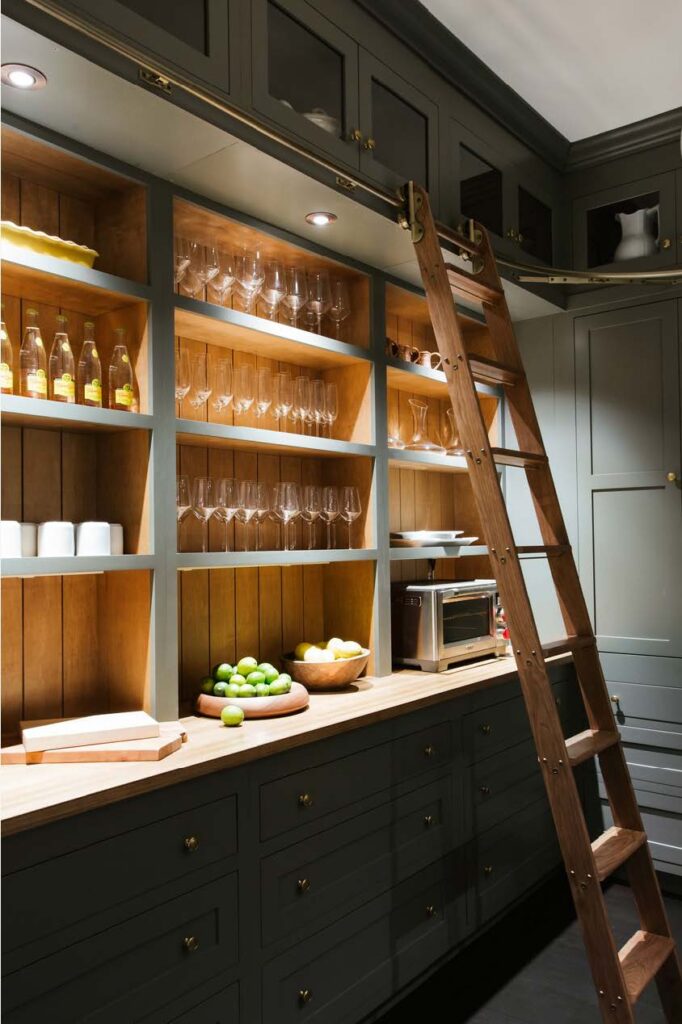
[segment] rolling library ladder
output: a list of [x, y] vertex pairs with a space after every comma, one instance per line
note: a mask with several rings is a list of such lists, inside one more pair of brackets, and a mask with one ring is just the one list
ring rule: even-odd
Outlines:
[[[582, 930], [603, 1020], [623, 1024], [635, 1021], [634, 1005], [647, 984], [655, 978], [667, 1024], [682, 1024], [682, 976], [679, 962], [608, 695], [595, 640], [491, 246], [485, 230], [470, 221], [468, 237], [462, 236], [459, 254], [468, 267], [464, 269], [445, 263], [426, 192], [410, 182], [404, 192], [406, 207], [400, 223], [410, 229], [426, 293], [429, 313], [442, 359], [461, 443], [465, 449], [472, 486], [508, 624], [525, 703], [563, 857]], [[519, 560], [521, 554], [547, 555], [568, 637], [553, 643], [541, 645]], [[591, 728], [566, 740], [553, 697], [545, 658], [571, 651]], [[544, 544], [531, 547], [516, 546], [497, 472], [499, 464], [524, 468]], [[592, 843], [572, 769], [594, 756], [598, 756], [615, 824]], [[641, 929], [618, 951], [607, 914], [601, 883], [624, 864], [639, 912]], [[503, 385], [520, 451], [491, 447], [477, 397], [476, 381]], [[481, 303], [495, 360], [467, 353], [459, 325], [453, 294]]]

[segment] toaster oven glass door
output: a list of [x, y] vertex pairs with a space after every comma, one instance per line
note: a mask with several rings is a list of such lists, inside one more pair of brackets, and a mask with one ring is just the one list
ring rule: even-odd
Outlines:
[[442, 606], [442, 642], [443, 648], [486, 637], [491, 635], [491, 597], [487, 596], [481, 596], [444, 599]]

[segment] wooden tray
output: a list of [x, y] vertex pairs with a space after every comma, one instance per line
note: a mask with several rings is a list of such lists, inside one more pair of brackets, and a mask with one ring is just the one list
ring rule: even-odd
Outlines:
[[280, 716], [300, 711], [307, 707], [309, 700], [309, 696], [305, 687], [298, 683], [292, 682], [291, 690], [285, 694], [273, 696], [241, 698], [223, 697], [201, 694], [197, 697], [196, 708], [198, 713], [211, 717], [220, 717], [221, 710], [226, 706], [239, 706], [244, 712], [245, 718], [260, 718]]
[[177, 722], [160, 723], [160, 737], [149, 738], [32, 752], [27, 752], [22, 743], [0, 749], [0, 764], [5, 765], [54, 764], [59, 763], [100, 763], [111, 762], [156, 761], [163, 759], [180, 748], [187, 737], [183, 727]]

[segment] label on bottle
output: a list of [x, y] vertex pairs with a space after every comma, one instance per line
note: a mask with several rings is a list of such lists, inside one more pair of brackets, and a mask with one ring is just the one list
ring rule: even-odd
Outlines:
[[115, 388], [115, 404], [129, 408], [132, 406], [133, 398], [133, 390], [131, 384], [126, 384], [121, 388]]
[[13, 374], [10, 366], [6, 363], [2, 362], [0, 365], [0, 392], [7, 394], [13, 394]]
[[84, 385], [84, 397], [85, 401], [96, 405], [101, 406], [102, 394], [102, 387], [100, 382], [96, 377], [91, 382]]
[[33, 372], [28, 372], [26, 380], [26, 389], [42, 398], [47, 396], [47, 378], [44, 370], [40, 369]]
[[69, 402], [75, 402], [75, 382], [73, 378], [70, 374], [66, 373], [59, 378], [55, 378], [53, 382], [53, 393], [55, 397], [61, 398]]

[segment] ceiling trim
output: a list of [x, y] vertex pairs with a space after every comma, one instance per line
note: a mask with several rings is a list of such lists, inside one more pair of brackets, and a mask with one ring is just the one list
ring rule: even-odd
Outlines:
[[680, 141], [680, 133], [682, 129], [682, 106], [678, 108], [614, 129], [578, 141], [570, 145], [566, 170], [570, 172], [603, 163], [613, 159], [621, 158], [654, 147]]
[[498, 76], [417, 0], [355, 0], [358, 4], [379, 21], [452, 85], [483, 109], [559, 171], [565, 168], [570, 144], [568, 140], [514, 90]]

